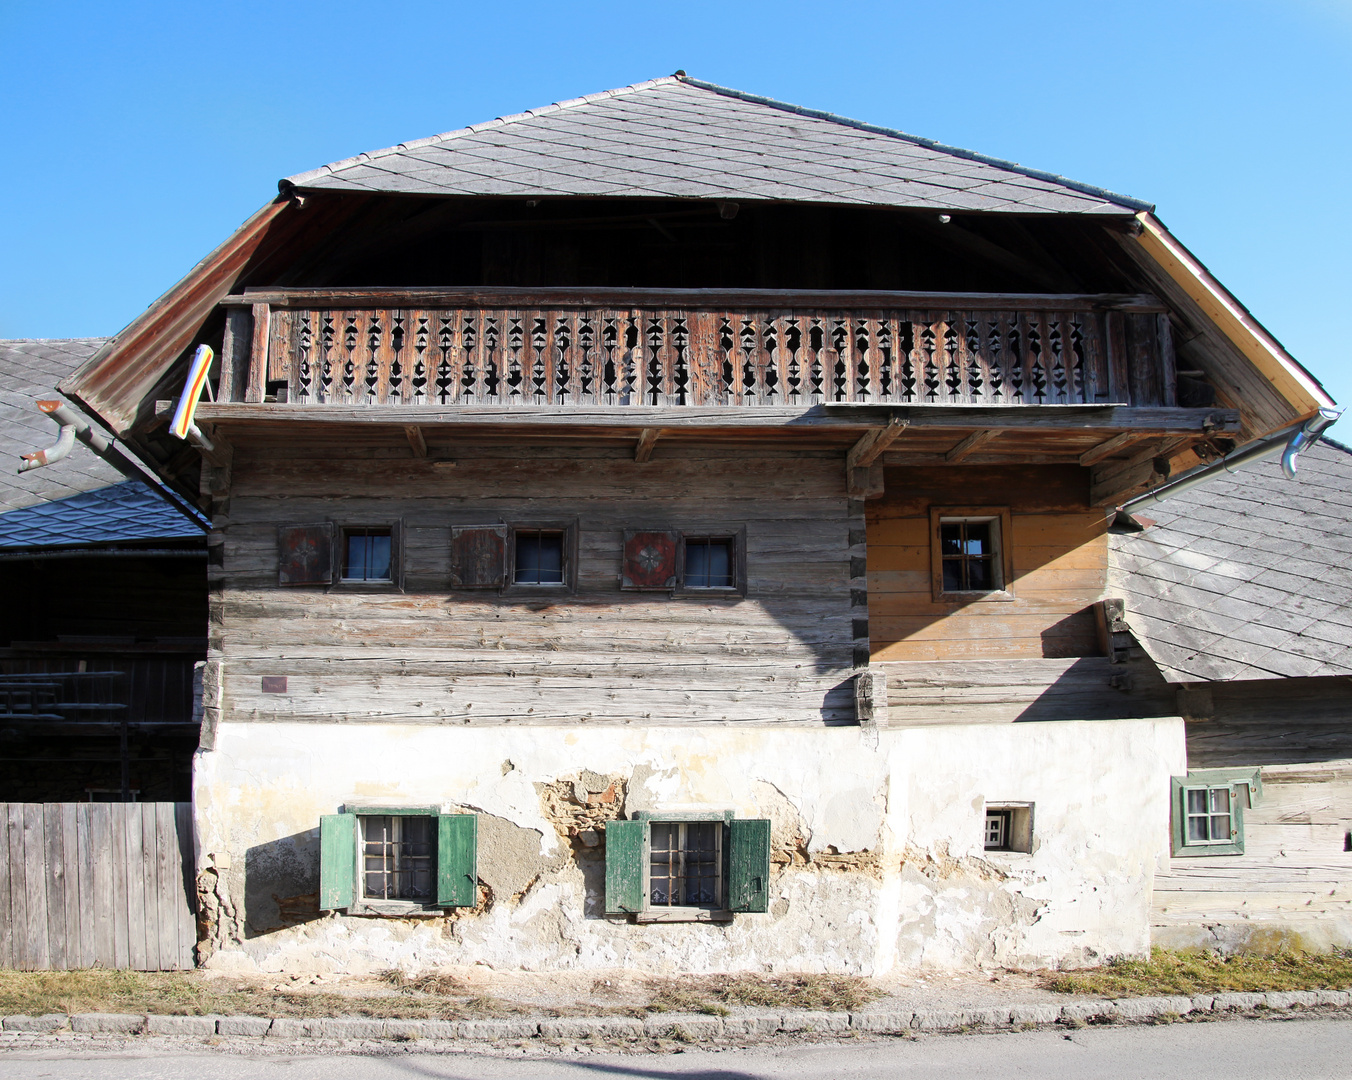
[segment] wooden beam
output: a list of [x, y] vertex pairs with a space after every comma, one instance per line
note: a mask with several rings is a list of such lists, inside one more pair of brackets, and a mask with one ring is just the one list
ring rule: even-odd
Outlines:
[[267, 374], [268, 348], [270, 332], [270, 306], [264, 303], [257, 303], [252, 306], [253, 320], [252, 347], [248, 362], [245, 401], [249, 403], [259, 403], [263, 401]]
[[387, 405], [379, 407], [285, 403], [203, 402], [196, 411], [199, 419], [215, 421], [263, 421], [290, 424], [334, 424], [448, 426], [477, 425], [545, 429], [563, 426], [614, 428], [637, 432], [645, 428], [837, 429], [854, 430], [886, 427], [892, 418], [902, 418], [910, 428], [962, 431], [980, 427], [1009, 431], [1073, 432], [1138, 430], [1145, 436], [1224, 434], [1239, 431], [1239, 411], [1217, 407], [1201, 409], [1079, 405], [962, 406], [927, 405], [901, 406], [870, 405], [793, 407], [789, 406], [622, 406]]
[[428, 454], [426, 442], [421, 428], [416, 425], [405, 425], [404, 431], [415, 458], [426, 458]]
[[959, 463], [976, 449], [997, 437], [1001, 432], [996, 429], [984, 429], [975, 432], [964, 439], [944, 454], [945, 460], [950, 463]]
[[870, 499], [882, 496], [885, 492], [885, 476], [883, 466], [876, 464], [868, 467], [846, 468], [847, 496], [856, 499]]
[[1134, 442], [1144, 437], [1138, 432], [1123, 432], [1095, 446], [1081, 454], [1078, 460], [1080, 465], [1087, 467], [1093, 465]]
[[816, 307], [828, 310], [885, 308], [999, 311], [1095, 311], [1116, 310], [1156, 313], [1168, 310], [1156, 296], [1145, 294], [963, 293], [877, 290], [726, 289], [469, 287], [394, 289], [378, 288], [261, 288], [223, 297], [222, 305], [247, 306], [262, 302], [278, 307], [370, 306], [374, 307], [465, 306], [541, 307], [648, 306], [662, 309], [714, 307]]
[[847, 453], [846, 462], [847, 470], [870, 467], [889, 448], [908, 426], [908, 422], [897, 417], [892, 417], [885, 427], [876, 428], [864, 434]]
[[641, 432], [635, 451], [635, 462], [646, 462], [650, 460], [657, 441], [661, 434], [661, 428], [644, 428]]

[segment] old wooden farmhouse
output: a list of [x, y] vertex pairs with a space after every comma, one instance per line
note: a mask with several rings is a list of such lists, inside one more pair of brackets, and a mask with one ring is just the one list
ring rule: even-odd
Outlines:
[[1195, 677], [1170, 677], [1109, 563], [1131, 499], [1250, 452], [1298, 452], [1334, 415], [1320, 386], [1140, 201], [928, 140], [712, 85], [678, 74], [343, 160], [282, 181], [278, 195], [60, 386], [176, 492], [208, 514], [209, 629], [192, 789], [202, 961], [227, 970], [356, 971], [474, 963], [535, 969], [883, 972], [899, 968], [1083, 964], [1150, 946], [1158, 881], [1243, 858], [1240, 802], [1256, 798], [1255, 762], [1205, 754]]

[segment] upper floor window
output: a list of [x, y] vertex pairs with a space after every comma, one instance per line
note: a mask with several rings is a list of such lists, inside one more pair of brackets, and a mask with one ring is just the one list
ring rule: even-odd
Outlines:
[[931, 511], [931, 563], [933, 595], [936, 600], [966, 600], [979, 598], [1010, 599], [1009, 588], [1012, 576], [1012, 562], [1009, 551], [1010, 515], [1008, 509], [983, 507], [933, 507]]
[[392, 558], [392, 534], [390, 528], [344, 528], [343, 533], [343, 554], [342, 581], [372, 581], [387, 582], [391, 580]]
[[515, 537], [514, 583], [533, 585], [561, 585], [565, 584], [564, 571], [564, 532], [560, 530], [516, 529]]
[[684, 588], [732, 589], [735, 584], [733, 553], [733, 541], [729, 538], [698, 538], [686, 537], [684, 541], [685, 551]]

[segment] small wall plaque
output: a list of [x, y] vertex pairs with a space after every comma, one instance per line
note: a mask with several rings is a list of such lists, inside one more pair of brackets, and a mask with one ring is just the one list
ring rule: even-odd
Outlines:
[[261, 689], [263, 693], [283, 694], [287, 692], [287, 676], [262, 676], [261, 681]]

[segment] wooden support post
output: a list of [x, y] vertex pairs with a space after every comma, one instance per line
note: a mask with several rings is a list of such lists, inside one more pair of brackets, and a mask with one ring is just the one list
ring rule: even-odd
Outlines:
[[998, 429], [985, 429], [976, 431], [951, 448], [945, 455], [945, 460], [950, 463], [957, 463], [961, 461], [979, 447], [992, 440], [1000, 433]]
[[646, 462], [650, 460], [656, 443], [661, 435], [661, 428], [643, 428], [636, 446], [634, 461], [639, 462]]
[[255, 303], [252, 308], [253, 318], [252, 348], [249, 360], [247, 386], [244, 401], [251, 403], [259, 403], [263, 401], [267, 372], [268, 352], [270, 333], [270, 306], [265, 303]]
[[405, 434], [415, 458], [426, 458], [429, 453], [421, 427], [414, 425], [406, 425], [404, 429]]
[[1079, 456], [1079, 465], [1086, 467], [1091, 466], [1143, 437], [1140, 432], [1124, 432], [1098, 444]]
[[846, 463], [847, 472], [872, 466], [877, 460], [907, 428], [909, 422], [893, 417], [885, 427], [871, 429], [857, 441], [847, 454]]

